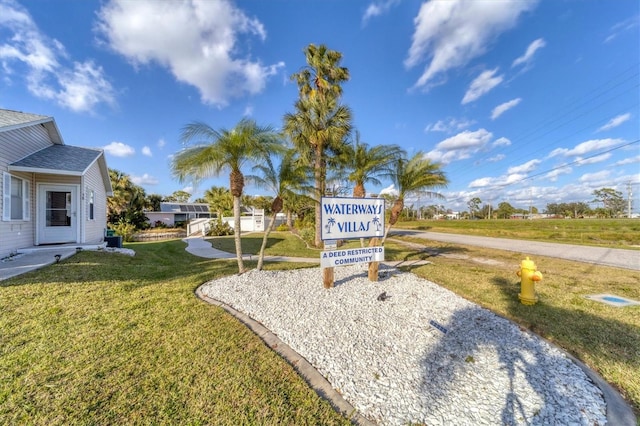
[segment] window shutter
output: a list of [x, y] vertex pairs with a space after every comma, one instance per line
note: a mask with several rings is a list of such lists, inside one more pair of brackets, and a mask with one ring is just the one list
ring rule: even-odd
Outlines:
[[28, 221], [30, 220], [30, 182], [26, 180], [23, 180], [23, 220]]
[[3, 171], [3, 198], [2, 221], [10, 221], [11, 219], [11, 176], [7, 173]]

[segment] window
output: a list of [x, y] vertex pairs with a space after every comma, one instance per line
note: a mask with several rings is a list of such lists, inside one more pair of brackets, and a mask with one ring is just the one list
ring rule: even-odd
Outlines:
[[88, 190], [88, 200], [89, 210], [88, 219], [90, 220], [94, 220], [94, 206], [95, 194], [93, 190]]
[[3, 173], [3, 202], [2, 221], [21, 220], [30, 220], [30, 185], [29, 181], [13, 176], [8, 173]]

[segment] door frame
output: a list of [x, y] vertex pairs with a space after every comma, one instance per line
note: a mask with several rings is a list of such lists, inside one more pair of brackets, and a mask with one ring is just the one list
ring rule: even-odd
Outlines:
[[[80, 196], [80, 184], [48, 183], [38, 183], [36, 194], [36, 226], [35, 245], [48, 244], [54, 244], [67, 242], [72, 243], [79, 243], [80, 239], [80, 228], [82, 212]], [[71, 222], [73, 241], [59, 241], [55, 242], [47, 241], [42, 241], [46, 222], [46, 191], [58, 191], [71, 193]]]

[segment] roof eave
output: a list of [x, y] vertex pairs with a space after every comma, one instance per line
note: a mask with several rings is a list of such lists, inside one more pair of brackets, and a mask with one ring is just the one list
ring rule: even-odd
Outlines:
[[52, 117], [45, 117], [45, 118], [3, 127], [0, 128], [0, 132], [4, 132], [33, 126], [42, 125], [47, 131], [51, 140], [55, 144], [60, 145], [64, 145], [64, 141], [59, 130], [54, 118]]
[[34, 173], [49, 174], [59, 175], [76, 176], [81, 176], [85, 173], [81, 172], [64, 170], [39, 168], [37, 167], [19, 166], [9, 165], [7, 169], [11, 171], [22, 172]]

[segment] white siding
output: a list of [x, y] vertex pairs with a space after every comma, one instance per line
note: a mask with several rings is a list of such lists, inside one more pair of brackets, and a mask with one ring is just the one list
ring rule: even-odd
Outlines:
[[[0, 133], [0, 177], [2, 172], [8, 172], [8, 165], [46, 147], [52, 145], [45, 127], [39, 126], [29, 127]], [[35, 238], [35, 180], [33, 174], [12, 172], [13, 176], [29, 180], [31, 184], [30, 189], [30, 221], [12, 221], [8, 222], [0, 221], [0, 258], [6, 257], [15, 250], [33, 245]], [[3, 195], [2, 185], [0, 185], [0, 203], [2, 203]]]
[[[104, 239], [104, 235], [107, 225], [107, 211], [105, 187], [97, 160], [89, 169], [85, 175], [84, 180], [85, 187], [83, 188], [84, 196], [82, 202], [84, 206], [83, 211], [83, 219], [85, 228], [84, 237], [84, 243], [101, 243]], [[94, 191], [94, 220], [89, 220], [89, 196], [87, 189]]]

